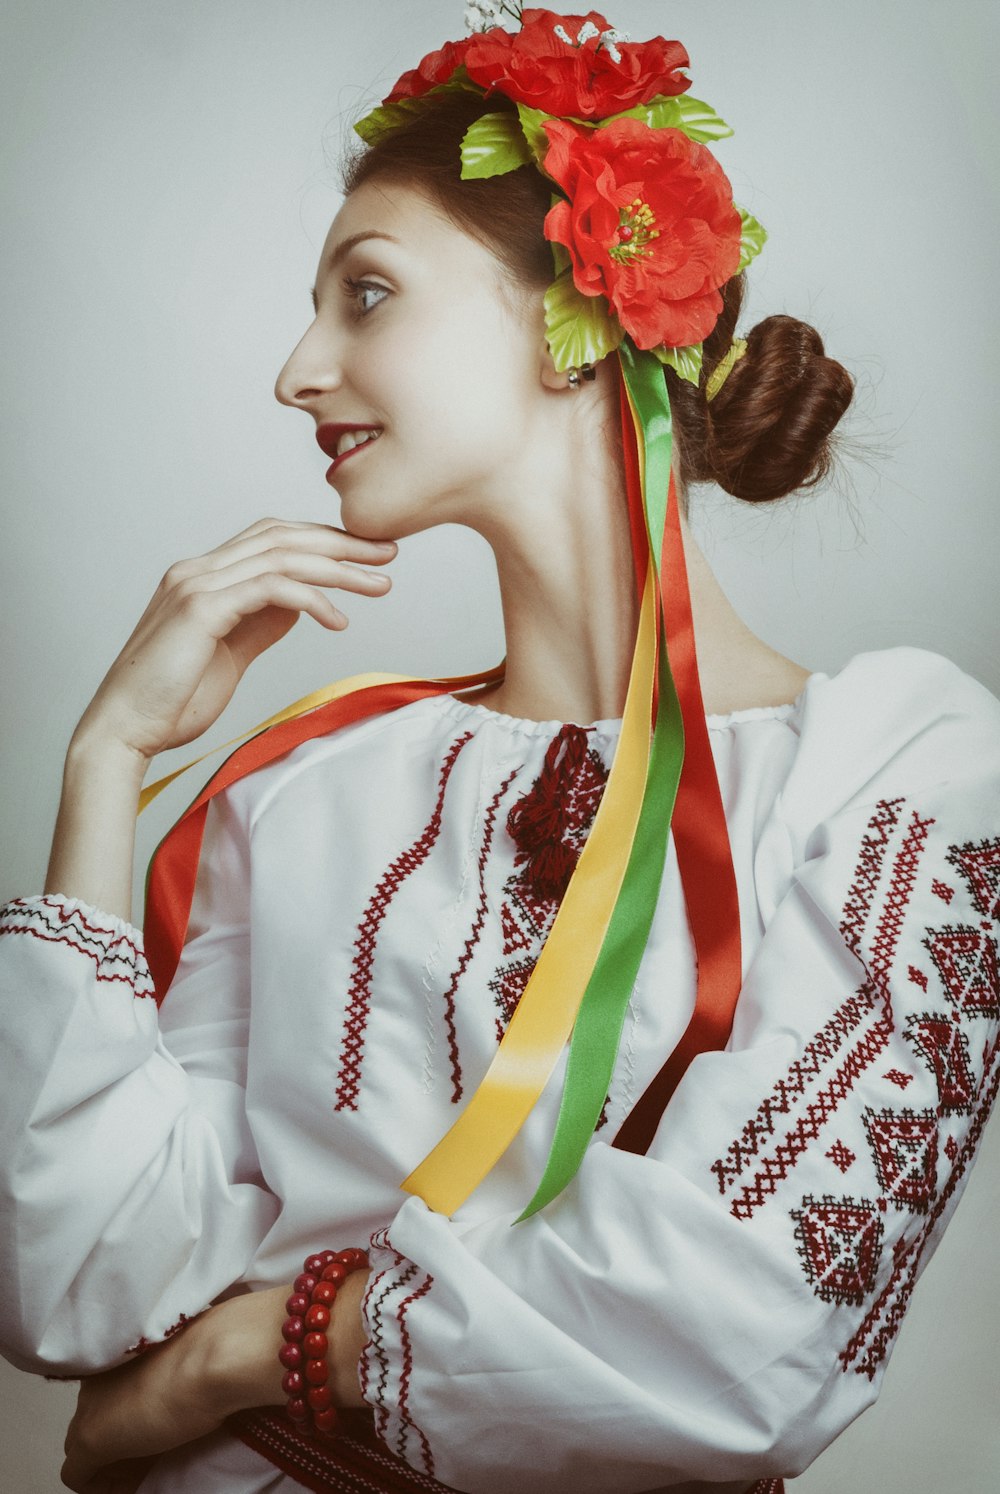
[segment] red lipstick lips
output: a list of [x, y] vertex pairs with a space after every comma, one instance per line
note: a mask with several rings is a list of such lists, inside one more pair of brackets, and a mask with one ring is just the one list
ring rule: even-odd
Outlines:
[[338, 456], [337, 451], [338, 442], [345, 432], [380, 431], [381, 427], [367, 424], [351, 423], [327, 423], [319, 426], [315, 433], [317, 442], [325, 454], [333, 458], [332, 463], [325, 474], [328, 481], [343, 462], [356, 452], [374, 443], [370, 441], [363, 442]]

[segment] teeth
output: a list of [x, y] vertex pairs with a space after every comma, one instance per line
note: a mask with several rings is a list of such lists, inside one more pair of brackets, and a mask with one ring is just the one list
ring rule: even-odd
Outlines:
[[371, 430], [360, 430], [349, 431], [342, 434], [337, 445], [337, 456], [341, 456], [346, 452], [367, 441], [376, 439], [382, 433], [381, 429]]

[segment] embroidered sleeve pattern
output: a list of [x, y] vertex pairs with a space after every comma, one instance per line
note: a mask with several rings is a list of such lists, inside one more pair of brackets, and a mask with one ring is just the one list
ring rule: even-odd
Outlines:
[[[7, 1358], [28, 1372], [74, 1375], [108, 1368], [173, 1335], [242, 1275], [277, 1214], [277, 1202], [263, 1185], [247, 1133], [244, 1098], [247, 968], [240, 885], [200, 872], [192, 928], [172, 990], [171, 1041], [187, 1053], [182, 1064], [162, 1031], [138, 931], [112, 915], [69, 897], [20, 898], [0, 911], [0, 1016], [8, 1060], [0, 1119], [0, 1186], [4, 1199], [0, 1237], [0, 1343]], [[217, 812], [206, 835], [206, 863], [237, 853], [239, 837]], [[209, 1008], [226, 1027], [227, 1048], [209, 1057], [197, 1013]]]
[[93, 963], [95, 980], [100, 983], [120, 983], [130, 988], [137, 998], [150, 997], [155, 993], [138, 931], [111, 915], [88, 909], [77, 900], [54, 896], [30, 896], [13, 900], [0, 907], [0, 937], [32, 939], [44, 944], [58, 945]]
[[373, 1274], [362, 1305], [370, 1335], [360, 1361], [362, 1393], [375, 1409], [375, 1431], [395, 1454], [433, 1480], [435, 1473], [434, 1460], [427, 1437], [413, 1419], [409, 1403], [413, 1364], [412, 1343], [406, 1321], [410, 1307], [428, 1294], [433, 1286], [433, 1277], [397, 1252], [393, 1246], [387, 1228], [373, 1234], [370, 1246], [383, 1263]]

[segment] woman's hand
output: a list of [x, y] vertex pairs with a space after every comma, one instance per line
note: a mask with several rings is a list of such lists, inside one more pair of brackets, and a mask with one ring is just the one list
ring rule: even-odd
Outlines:
[[[277, 1358], [291, 1285], [238, 1295], [206, 1311], [172, 1339], [148, 1349], [135, 1361], [82, 1381], [77, 1409], [66, 1436], [62, 1483], [81, 1494], [111, 1493], [116, 1487], [114, 1464], [167, 1451], [219, 1429], [230, 1414], [257, 1406], [283, 1404], [282, 1368]], [[360, 1307], [368, 1276], [363, 1272], [353, 1272], [339, 1289], [328, 1334], [331, 1384], [337, 1405], [363, 1407], [356, 1365], [367, 1338]]]
[[288, 632], [303, 611], [327, 628], [341, 631], [348, 622], [322, 589], [334, 587], [372, 596], [387, 594], [390, 577], [366, 571], [363, 565], [384, 565], [396, 555], [396, 543], [370, 541], [333, 526], [264, 518], [203, 556], [177, 562], [168, 569], [132, 634], [105, 677], [77, 728], [76, 737], [120, 743], [140, 760], [191, 741], [209, 727], [227, 705], [249, 663]]

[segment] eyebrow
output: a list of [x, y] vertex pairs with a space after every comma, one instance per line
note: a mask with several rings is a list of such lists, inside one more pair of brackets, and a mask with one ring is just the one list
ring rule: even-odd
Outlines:
[[[331, 252], [327, 262], [327, 268], [331, 273], [336, 268], [356, 245], [365, 240], [372, 239], [380, 239], [399, 244], [401, 240], [390, 234], [375, 230], [363, 230], [348, 237], [340, 242]], [[314, 311], [318, 312], [318, 302], [316, 289], [314, 285], [310, 291]]]

